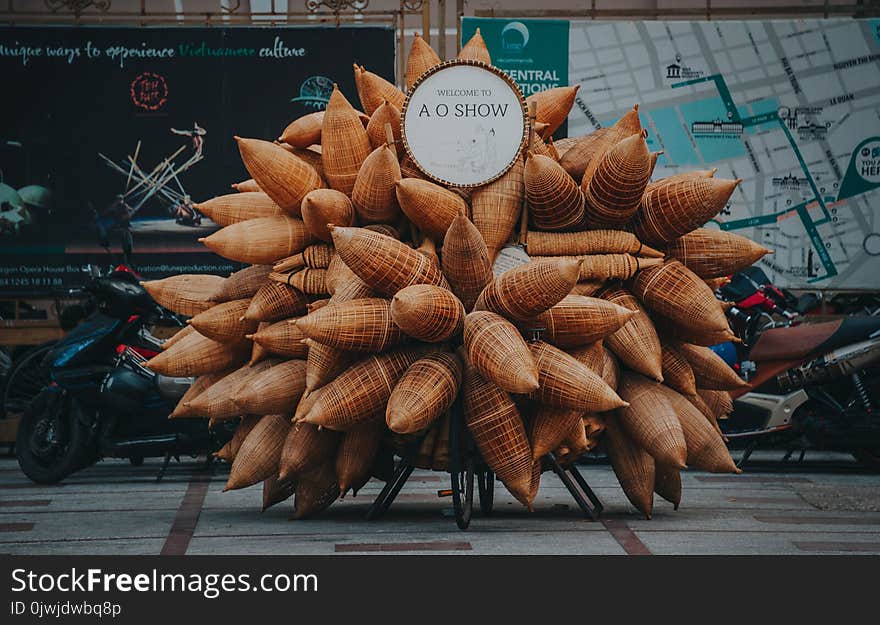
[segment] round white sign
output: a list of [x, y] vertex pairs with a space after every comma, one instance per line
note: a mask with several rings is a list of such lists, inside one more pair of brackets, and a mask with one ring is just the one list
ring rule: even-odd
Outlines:
[[489, 183], [504, 174], [520, 155], [527, 137], [528, 115], [524, 99], [516, 84], [505, 74], [496, 68], [477, 61], [459, 60], [442, 64], [424, 74], [414, 85], [404, 105], [402, 116], [403, 139], [407, 153], [423, 173], [440, 183], [461, 187], [472, 187]]

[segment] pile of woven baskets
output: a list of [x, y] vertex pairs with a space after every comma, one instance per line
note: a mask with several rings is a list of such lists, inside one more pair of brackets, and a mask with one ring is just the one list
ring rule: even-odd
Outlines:
[[[263, 509], [294, 495], [295, 518], [317, 514], [349, 490], [357, 492], [395, 451], [414, 448], [417, 467], [448, 470], [450, 409], [458, 398], [464, 420], [485, 463], [518, 501], [531, 508], [539, 485], [543, 456], [551, 453], [564, 465], [599, 445], [607, 452], [623, 490], [636, 509], [650, 517], [654, 492], [678, 506], [681, 496], [680, 471], [686, 467], [713, 472], [736, 472], [717, 424], [732, 410], [729, 391], [745, 384], [708, 346], [733, 338], [722, 305], [712, 292], [724, 277], [753, 263], [768, 251], [738, 235], [701, 227], [723, 208], [738, 184], [702, 170], [650, 182], [657, 154], [649, 152], [636, 108], [613, 125], [586, 136], [551, 141], [573, 104], [576, 88], [558, 88], [532, 95], [538, 107], [528, 151], [501, 179], [473, 190], [446, 188], [428, 180], [400, 148], [400, 113], [406, 93], [377, 75], [355, 65], [360, 112], [335, 88], [325, 110], [296, 119], [275, 141], [235, 138], [251, 179], [232, 186], [238, 191], [195, 205], [222, 228], [201, 241], [214, 252], [245, 267], [229, 276], [178, 275], [144, 284], [158, 303], [192, 319], [147, 366], [166, 375], [197, 377], [171, 417], [238, 421], [233, 438], [217, 455], [232, 463], [227, 490], [263, 484]], [[417, 36], [407, 60], [407, 87], [441, 59]], [[492, 271], [496, 255], [519, 235], [532, 259], [497, 275]], [[492, 63], [479, 32], [459, 56]], [[528, 229], [515, 233], [526, 206]]]

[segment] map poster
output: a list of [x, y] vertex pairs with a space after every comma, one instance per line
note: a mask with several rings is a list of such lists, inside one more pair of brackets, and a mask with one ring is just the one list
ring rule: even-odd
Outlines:
[[[462, 46], [466, 43], [479, 28], [491, 55], [494, 65], [507, 73], [517, 84], [525, 97], [539, 91], [567, 85], [569, 81], [569, 22], [565, 20], [548, 20], [526, 19], [516, 20], [464, 17], [462, 21]], [[556, 136], [566, 136], [564, 124]]]
[[134, 266], [148, 279], [179, 273], [228, 273], [238, 267], [210, 252], [196, 241], [218, 227], [193, 209], [192, 204], [233, 191], [228, 185], [248, 178], [232, 135], [274, 140], [295, 117], [325, 108], [335, 82], [352, 103], [358, 103], [351, 63], [356, 62], [389, 79], [394, 75], [394, 30], [388, 27], [184, 28], [75, 27], [0, 27], [0, 69], [5, 85], [0, 109], [0, 294], [31, 294], [48, 289], [74, 287], [89, 279], [82, 269], [87, 262], [104, 266], [120, 262], [123, 244], [132, 243]]

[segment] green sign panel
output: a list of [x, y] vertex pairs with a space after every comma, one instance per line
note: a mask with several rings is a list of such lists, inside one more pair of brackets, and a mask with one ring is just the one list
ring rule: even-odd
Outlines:
[[569, 49], [569, 22], [564, 20], [540, 20], [526, 19], [512, 20], [464, 17], [462, 21], [462, 46], [466, 43], [479, 28], [488, 48], [494, 65], [506, 72], [519, 86], [525, 96], [551, 88], [568, 85]]

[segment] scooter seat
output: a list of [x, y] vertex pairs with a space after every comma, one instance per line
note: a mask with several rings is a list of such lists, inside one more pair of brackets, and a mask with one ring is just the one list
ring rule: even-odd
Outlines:
[[768, 330], [761, 335], [749, 355], [749, 359], [758, 362], [777, 360], [805, 359], [811, 356], [817, 356], [843, 346], [866, 340], [874, 333], [880, 331], [880, 317], [862, 316], [851, 316], [840, 320], [815, 324], [808, 324]]

